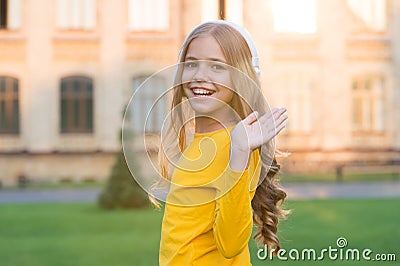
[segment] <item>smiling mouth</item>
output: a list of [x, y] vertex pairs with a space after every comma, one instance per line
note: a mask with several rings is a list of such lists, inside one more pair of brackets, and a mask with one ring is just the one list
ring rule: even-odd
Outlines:
[[210, 96], [215, 93], [215, 91], [203, 88], [202, 88], [194, 87], [196, 88], [191, 88], [192, 91], [195, 96], [200, 96], [198, 97], [206, 96]]

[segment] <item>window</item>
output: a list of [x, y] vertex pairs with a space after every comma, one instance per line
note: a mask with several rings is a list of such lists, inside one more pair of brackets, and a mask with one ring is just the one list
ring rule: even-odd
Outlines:
[[279, 95], [282, 100], [282, 105], [285, 106], [290, 114], [290, 118], [287, 122], [287, 128], [288, 132], [302, 132], [306, 133], [311, 131], [313, 127], [312, 118], [312, 95], [313, 85], [312, 78], [307, 75], [303, 74], [290, 74], [282, 76], [278, 83], [278, 90], [282, 92]]
[[129, 29], [132, 31], [165, 31], [169, 29], [169, 0], [129, 0]]
[[85, 30], [93, 30], [96, 25], [96, 0], [57, 0], [57, 27], [60, 29]]
[[362, 77], [354, 78], [352, 83], [353, 117], [352, 115], [353, 129], [355, 131], [365, 131], [369, 132], [374, 131], [383, 131], [384, 127], [383, 118], [383, 108], [384, 106], [383, 101], [384, 79], [379, 76], [368, 76], [366, 77]]
[[90, 78], [82, 76], [72, 76], [61, 79], [61, 133], [89, 133], [93, 132], [93, 82]]
[[19, 91], [19, 84], [17, 79], [10, 77], [0, 76], [0, 133], [5, 134], [19, 134], [19, 99], [18, 95]]
[[273, 20], [275, 32], [290, 33], [311, 34], [316, 32], [317, 28], [316, 23], [316, 0], [272, 0]]
[[0, 0], [0, 28], [7, 28], [7, 16], [8, 18], [7, 10], [8, 12], [7, 3], [9, 1], [5, 0]]
[[21, 0], [0, 0], [0, 29], [16, 30], [20, 28], [21, 24], [21, 10], [22, 8], [21, 3], [22, 5]]
[[357, 31], [372, 31], [381, 32], [386, 30], [387, 25], [386, 0], [347, 0], [348, 7], [353, 16], [353, 28]]
[[[132, 120], [133, 130], [136, 133], [143, 133], [144, 130], [149, 133], [159, 133], [167, 113], [167, 96], [162, 94], [166, 92], [165, 80], [161, 77], [154, 76], [145, 82], [135, 94], [136, 99], [131, 108], [130, 106]], [[133, 79], [133, 84], [134, 92], [149, 76], [141, 76]]]
[[222, 19], [231, 21], [239, 25], [243, 25], [243, 0], [202, 0], [202, 21], [204, 22], [210, 20]]

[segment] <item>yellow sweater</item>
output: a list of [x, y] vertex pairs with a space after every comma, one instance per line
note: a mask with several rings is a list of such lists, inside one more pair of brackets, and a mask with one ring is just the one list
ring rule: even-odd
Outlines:
[[227, 265], [251, 265], [248, 244], [252, 231], [252, 215], [251, 202], [259, 179], [261, 164], [257, 150], [252, 153], [247, 170], [242, 173], [234, 171], [229, 167], [230, 143], [230, 132], [232, 128], [228, 130], [223, 129], [207, 133], [196, 133], [193, 140], [185, 150], [172, 176], [172, 182], [167, 199], [162, 226], [159, 260], [160, 265], [216, 265], [220, 266]]

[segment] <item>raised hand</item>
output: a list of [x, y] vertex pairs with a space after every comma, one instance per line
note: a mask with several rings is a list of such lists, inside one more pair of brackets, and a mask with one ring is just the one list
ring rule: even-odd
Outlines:
[[251, 151], [259, 147], [273, 138], [286, 126], [285, 122], [288, 117], [286, 114], [286, 108], [275, 108], [270, 112], [265, 114], [258, 119], [258, 112], [254, 112], [238, 123], [231, 133], [231, 159], [230, 164], [233, 169], [243, 170], [243, 166], [247, 165], [248, 156], [244, 165], [243, 163], [243, 159], [239, 159], [244, 155], [249, 155]]

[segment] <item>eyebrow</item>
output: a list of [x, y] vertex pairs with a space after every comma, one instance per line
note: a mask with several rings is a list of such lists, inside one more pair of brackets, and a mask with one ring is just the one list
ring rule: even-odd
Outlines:
[[[228, 63], [224, 60], [219, 58], [207, 58], [205, 59], [200, 59], [203, 60], [215, 61], [220, 62], [226, 64]], [[197, 57], [189, 56], [189, 57], [185, 57], [185, 61], [190, 60], [194, 61], [197, 60], [201, 60], [196, 58]]]

